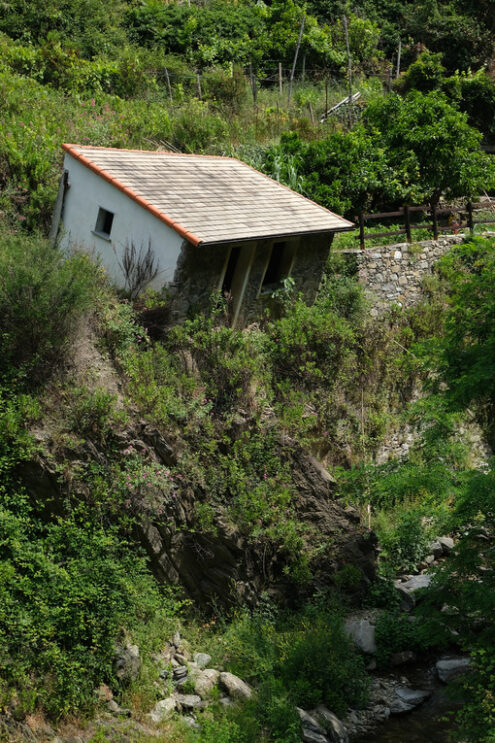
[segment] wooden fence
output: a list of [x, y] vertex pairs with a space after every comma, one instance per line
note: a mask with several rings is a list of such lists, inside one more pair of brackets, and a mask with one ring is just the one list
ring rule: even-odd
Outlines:
[[[434, 240], [438, 238], [440, 228], [444, 232], [456, 232], [466, 227], [473, 231], [475, 224], [495, 223], [495, 219], [475, 219], [474, 211], [482, 208], [487, 209], [493, 206], [491, 202], [485, 203], [479, 203], [467, 202], [464, 207], [460, 206], [437, 207], [429, 205], [415, 206], [404, 205], [397, 211], [372, 214], [360, 213], [354, 218], [360, 233], [355, 238], [360, 241], [361, 248], [365, 249], [365, 241], [374, 238], [399, 235], [406, 235], [408, 243], [412, 243], [412, 230], [427, 229], [433, 233]], [[396, 219], [404, 223], [404, 228], [393, 231], [369, 233], [365, 234], [366, 222], [380, 219]], [[423, 220], [419, 223], [414, 222], [410, 217], [415, 214], [426, 214], [427, 223]], [[439, 224], [445, 217], [458, 216], [460, 220]]]

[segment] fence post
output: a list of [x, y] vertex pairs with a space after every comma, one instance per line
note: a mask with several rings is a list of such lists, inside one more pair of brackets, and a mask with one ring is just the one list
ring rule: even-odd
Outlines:
[[468, 226], [471, 233], [472, 235], [474, 230], [473, 209], [473, 205], [471, 201], [470, 200], [467, 204], [467, 205]]
[[405, 226], [406, 230], [407, 242], [410, 243], [412, 242], [411, 233], [411, 223], [410, 216], [409, 205], [405, 204], [403, 208], [404, 210]]
[[171, 100], [173, 100], [173, 98], [171, 86], [170, 79], [167, 67], [165, 65], [164, 70], [166, 79], [167, 87], [170, 99]]
[[252, 67], [252, 63], [250, 63], [249, 66], [249, 72], [252, 91], [253, 100], [253, 104], [256, 109], [257, 103], [257, 89], [256, 76], [254, 75]]
[[290, 76], [289, 80], [288, 101], [288, 109], [290, 106], [292, 92], [292, 88], [296, 65], [301, 44], [303, 32], [305, 24], [306, 16], [306, 11], [304, 11], [302, 17], [297, 44]]
[[360, 246], [363, 251], [365, 248], [365, 242], [364, 221], [365, 223], [364, 217], [364, 213], [361, 211], [359, 214], [359, 232]]
[[439, 239], [438, 238], [438, 227], [437, 206], [434, 202], [431, 206], [431, 213], [433, 224], [433, 235], [435, 240]]

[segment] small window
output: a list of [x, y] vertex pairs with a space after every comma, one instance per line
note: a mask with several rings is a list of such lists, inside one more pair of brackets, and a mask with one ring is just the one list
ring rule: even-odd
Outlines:
[[283, 242], [273, 244], [267, 268], [262, 283], [262, 289], [276, 285], [281, 282], [283, 278], [285, 278], [286, 271], [284, 269], [286, 268], [285, 253], [285, 248], [286, 244]]
[[97, 219], [95, 229], [94, 231], [102, 236], [109, 238], [111, 231], [114, 217], [114, 213], [100, 207], [99, 210]]

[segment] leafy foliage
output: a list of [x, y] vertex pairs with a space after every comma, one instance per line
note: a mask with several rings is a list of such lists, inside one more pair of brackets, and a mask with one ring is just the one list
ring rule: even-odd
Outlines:
[[97, 273], [87, 257], [75, 256], [68, 262], [42, 239], [18, 234], [13, 235], [4, 230], [1, 238], [0, 257], [0, 310], [2, 317], [0, 336], [0, 374], [5, 378], [15, 377], [17, 381], [33, 380], [44, 374], [60, 358], [75, 322], [88, 305], [91, 294], [90, 286]]
[[492, 241], [477, 238], [456, 249], [441, 264], [450, 285], [450, 307], [446, 322], [445, 335], [441, 345], [440, 370], [443, 378], [448, 384], [447, 400], [456, 409], [463, 409], [472, 404], [479, 406], [480, 413], [492, 442], [494, 438], [493, 422], [495, 406], [495, 335], [494, 331], [495, 307], [493, 292], [493, 283], [495, 276], [495, 254]]

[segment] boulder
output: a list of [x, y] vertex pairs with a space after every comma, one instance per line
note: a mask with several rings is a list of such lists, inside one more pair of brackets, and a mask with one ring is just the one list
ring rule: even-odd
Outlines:
[[176, 699], [169, 697], [156, 703], [152, 711], [147, 716], [154, 722], [158, 724], [171, 715], [174, 710], [176, 709], [177, 705]]
[[345, 630], [348, 635], [354, 642], [357, 648], [367, 654], [376, 654], [375, 625], [368, 619], [351, 618], [346, 619], [345, 626]]
[[398, 580], [394, 582], [394, 586], [399, 592], [401, 596], [401, 607], [406, 611], [408, 611], [414, 607], [418, 599], [417, 592], [428, 587], [432, 581], [432, 576], [428, 574], [418, 574], [420, 575], [409, 576], [406, 580], [402, 581]]
[[189, 727], [194, 730], [198, 731], [202, 730], [200, 726], [194, 718], [190, 716], [184, 716], [182, 719], [185, 724]]
[[442, 545], [439, 540], [436, 540], [431, 543], [429, 547], [431, 554], [433, 554], [434, 558], [437, 559], [443, 555], [444, 551]]
[[182, 652], [182, 653], [177, 652], [175, 656], [175, 658], [178, 662], [182, 664], [186, 664], [190, 659], [190, 655], [186, 652]]
[[407, 612], [414, 608], [416, 603], [415, 599], [414, 594], [402, 588], [402, 585], [400, 581], [395, 581], [394, 585], [397, 591], [400, 596], [400, 605], [402, 610]]
[[101, 684], [97, 691], [97, 695], [100, 702], [110, 702], [113, 698], [113, 694], [110, 688], [105, 684]]
[[188, 673], [188, 669], [186, 665], [182, 665], [175, 668], [174, 669], [172, 675], [174, 681], [178, 681], [187, 677]]
[[471, 663], [468, 657], [457, 656], [459, 657], [443, 658], [436, 663], [436, 668], [439, 679], [443, 682], [447, 683], [457, 678], [469, 670]]
[[449, 537], [439, 537], [438, 540], [442, 548], [444, 555], [448, 556], [452, 551], [454, 547], [454, 540]]
[[219, 677], [219, 683], [228, 693], [233, 699], [250, 699], [252, 695], [252, 691], [248, 684], [233, 674], [228, 672], [222, 672]]
[[392, 701], [390, 708], [391, 714], [400, 714], [412, 711], [412, 710], [423, 702], [430, 696], [430, 692], [425, 690], [418, 690], [407, 687], [400, 687], [395, 690], [395, 697]]
[[122, 685], [126, 685], [137, 678], [140, 669], [141, 663], [138, 646], [128, 643], [125, 645], [118, 645], [115, 649], [115, 661], [116, 675]]
[[205, 669], [211, 661], [211, 656], [206, 653], [195, 653], [193, 657], [194, 661], [200, 669]]
[[188, 694], [174, 693], [174, 698], [176, 702], [177, 706], [181, 711], [188, 710], [192, 710], [200, 706], [201, 706], [202, 701], [199, 695], [193, 694]]
[[309, 713], [303, 709], [297, 708], [298, 713], [301, 721], [302, 727], [305, 729], [311, 730], [321, 735], [326, 735], [326, 731], [324, 727], [323, 727], [312, 713]]
[[399, 583], [399, 586], [395, 585], [398, 587], [400, 586], [401, 590], [406, 591], [409, 593], [414, 593], [419, 590], [427, 588], [431, 584], [432, 576], [428, 574], [421, 574], [419, 575], [410, 576], [406, 581]]
[[348, 736], [345, 726], [337, 716], [323, 705], [319, 705], [312, 714], [325, 729], [329, 738], [332, 743], [348, 743]]
[[195, 685], [194, 687], [195, 693], [204, 698], [210, 695], [213, 689], [217, 684], [221, 673], [215, 669], [205, 669], [200, 672], [195, 681]]

